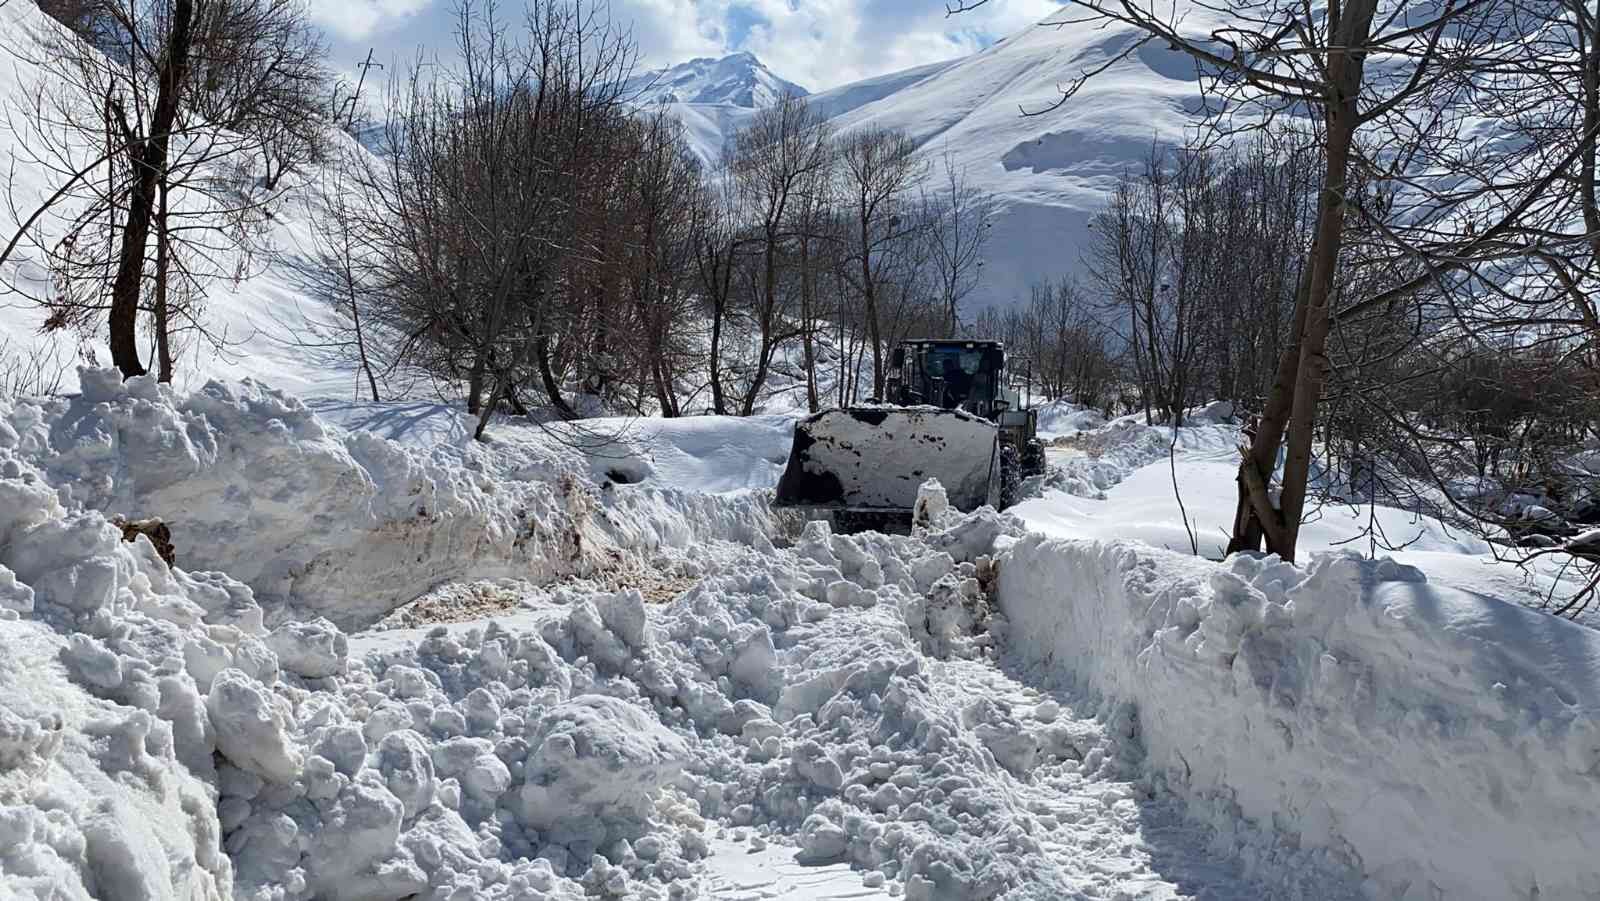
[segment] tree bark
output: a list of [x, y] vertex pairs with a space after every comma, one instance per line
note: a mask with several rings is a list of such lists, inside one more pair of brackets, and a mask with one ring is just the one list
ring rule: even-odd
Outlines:
[[155, 326], [158, 366], [158, 382], [171, 384], [173, 378], [173, 363], [170, 344], [170, 322], [168, 298], [170, 255], [168, 227], [168, 188], [164, 176], [161, 180], [155, 221], [156, 233], [156, 258], [154, 278], [155, 308]]
[[347, 295], [349, 299], [360, 368], [367, 378], [373, 402], [381, 402], [380, 393], [366, 348], [357, 289], [354, 277], [350, 267], [352, 251], [347, 233], [344, 240], [344, 257], [343, 264]]
[[725, 316], [726, 300], [721, 299], [714, 301], [708, 363], [713, 412], [717, 415], [726, 415], [726, 402], [721, 380], [721, 341]]
[[113, 363], [127, 379], [146, 372], [140, 360], [136, 332], [140, 292], [159, 179], [166, 170], [170, 135], [179, 108], [180, 96], [185, 86], [192, 35], [193, 0], [175, 0], [171, 28], [158, 74], [159, 89], [147, 139], [134, 149], [134, 167], [137, 172], [128, 207], [118, 268], [112, 287], [109, 320], [109, 342]]
[[861, 246], [861, 272], [864, 309], [868, 322], [868, 330], [872, 353], [873, 367], [873, 397], [881, 401], [883, 397], [885, 376], [882, 360], [882, 337], [877, 304], [877, 298], [871, 268], [870, 208], [863, 197], [859, 219], [859, 227]]
[[534, 351], [541, 382], [550, 401], [562, 418], [569, 421], [579, 418], [577, 413], [564, 398], [558, 381], [551, 367], [548, 336], [542, 334], [534, 339]]
[[[1239, 484], [1239, 499], [1233, 533], [1226, 551], [1230, 554], [1245, 551], [1259, 551], [1265, 538], [1268, 552], [1281, 552], [1281, 544], [1263, 529], [1258, 505], [1252, 505], [1252, 482], [1260, 482], [1262, 497], [1276, 467], [1276, 460], [1291, 410], [1299, 366], [1300, 337], [1306, 322], [1311, 270], [1309, 266], [1304, 268], [1296, 296], [1295, 310], [1288, 343], [1281, 356], [1265, 408], [1240, 467]], [[1276, 520], [1271, 524], [1273, 536], [1282, 535]]]
[[482, 405], [482, 395], [486, 370], [486, 364], [485, 355], [481, 348], [474, 354], [473, 362], [468, 377], [466, 404], [468, 413], [474, 415], [480, 412]]
[[[1295, 369], [1287, 431], [1287, 449], [1279, 511], [1282, 545], [1271, 550], [1287, 561], [1294, 561], [1307, 490], [1317, 411], [1327, 370], [1326, 341], [1331, 324], [1330, 309], [1344, 229], [1347, 175], [1351, 146], [1360, 121], [1359, 98], [1367, 43], [1377, 0], [1353, 0], [1345, 4], [1338, 24], [1330, 36], [1330, 43], [1336, 50], [1328, 54], [1329, 93], [1326, 108], [1325, 175], [1320, 197], [1312, 264]], [[1276, 444], [1270, 445], [1275, 458]]]

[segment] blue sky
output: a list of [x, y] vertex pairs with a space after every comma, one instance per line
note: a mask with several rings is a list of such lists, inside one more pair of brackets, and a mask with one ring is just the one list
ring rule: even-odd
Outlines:
[[[996, 0], [974, 12], [947, 18], [942, 0], [609, 0], [612, 17], [631, 24], [645, 67], [663, 66], [698, 56], [718, 56], [738, 50], [752, 51], [777, 74], [814, 91], [881, 74], [967, 54], [1043, 19], [1060, 6], [1053, 0]], [[335, 66], [350, 71], [375, 47], [377, 62], [414, 59], [419, 47], [448, 51], [452, 38], [452, 0], [312, 0], [312, 15], [328, 34]], [[517, 8], [520, 0], [502, 0], [507, 15]]]

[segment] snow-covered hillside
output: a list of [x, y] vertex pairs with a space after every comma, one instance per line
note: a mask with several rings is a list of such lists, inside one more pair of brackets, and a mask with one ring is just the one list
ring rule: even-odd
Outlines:
[[[966, 303], [971, 311], [1026, 302], [1031, 284], [1079, 271], [1090, 216], [1101, 207], [1117, 176], [1150, 152], [1153, 144], [1179, 143], [1202, 103], [1195, 68], [1185, 55], [1152, 43], [1098, 75], [1063, 108], [1026, 117], [1022, 111], [1043, 111], [1059, 98], [1058, 88], [1120, 53], [1133, 39], [1129, 32], [1077, 24], [1051, 26], [1048, 20], [966, 58], [936, 69], [883, 97], [841, 113], [831, 121], [842, 131], [865, 126], [897, 128], [913, 136], [930, 159], [949, 154], [978, 187], [995, 195], [999, 207], [986, 249], [982, 283]], [[830, 94], [855, 94], [855, 85], [817, 96], [816, 102], [825, 110], [834, 102]]]
[[[986, 252], [982, 283], [967, 303], [970, 311], [1025, 302], [1032, 284], [1078, 271], [1089, 217], [1100, 208], [1117, 175], [1140, 161], [1156, 144], [1178, 144], [1202, 107], [1195, 67], [1187, 56], [1152, 43], [1100, 73], [1064, 107], [1030, 117], [1022, 113], [1046, 110], [1059, 96], [1059, 88], [1120, 53], [1133, 40], [1128, 30], [1050, 23], [1071, 18], [1061, 13], [970, 56], [869, 79], [811, 95], [808, 101], [841, 131], [868, 126], [901, 129], [912, 136], [930, 161], [949, 154], [978, 187], [995, 195], [999, 206]], [[687, 125], [698, 153], [708, 162], [716, 158], [729, 135], [749, 117], [747, 105], [687, 103], [670, 107]], [[1194, 10], [1185, 24], [1202, 30], [1203, 10]]]

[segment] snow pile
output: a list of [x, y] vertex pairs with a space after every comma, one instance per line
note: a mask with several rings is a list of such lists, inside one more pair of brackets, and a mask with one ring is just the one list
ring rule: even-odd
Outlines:
[[1099, 410], [1081, 405], [1065, 400], [1056, 400], [1037, 406], [1038, 430], [1041, 436], [1046, 439], [1074, 434], [1099, 428], [1106, 424], [1106, 418]]
[[[680, 560], [700, 567], [701, 582], [665, 608], [648, 608], [639, 592], [556, 587], [497, 622], [347, 635], [326, 619], [293, 620], [270, 629], [250, 587], [224, 575], [169, 568], [145, 536], [128, 543], [101, 512], [62, 503], [76, 492], [51, 486], [31, 460], [58, 458], [22, 448], [42, 433], [0, 432], [0, 598], [0, 822], [6, 830], [0, 878], [27, 896], [60, 892], [146, 898], [306, 899], [692, 897], [703, 889], [712, 821], [731, 825], [754, 852], [787, 840], [803, 862], [850, 861], [868, 888], [896, 881], [910, 898], [975, 897], [1035, 889], [1044, 897], [1159, 880], [1138, 837], [1142, 813], [1114, 738], [1035, 696], [1026, 707], [981, 687], [993, 672], [970, 662], [988, 650], [985, 597], [995, 548], [1020, 536], [1016, 522], [993, 514], [940, 517], [918, 536], [837, 536], [815, 523], [789, 551], [760, 540], [703, 543]], [[144, 397], [145, 436], [160, 436], [171, 407]], [[1118, 867], [1062, 855], [1063, 848], [1118, 848]], [[105, 459], [126, 463], [135, 441], [120, 441]]]
[[[1053, 441], [1049, 458], [1051, 466], [1044, 475], [1024, 480], [1021, 493], [1025, 497], [1040, 497], [1050, 491], [1059, 491], [1073, 496], [1104, 500], [1107, 492], [1136, 470], [1166, 458], [1174, 451], [1174, 429], [1167, 427], [1145, 425], [1138, 417], [1122, 417], [1104, 426], [1060, 435]], [[1176, 452], [1191, 454], [1201, 452], [1236, 454], [1240, 432], [1237, 426], [1218, 421], [1190, 418], [1190, 423], [1176, 430]]]
[[1298, 837], [1301, 847], [1329, 862], [1348, 861], [1365, 874], [1368, 893], [1374, 897], [1517, 899], [1593, 896], [1600, 891], [1600, 870], [1594, 866], [1593, 813], [1600, 802], [1600, 638], [1592, 630], [1494, 599], [1429, 584], [1421, 571], [1388, 560], [1366, 561], [1347, 555], [1318, 555], [1305, 571], [1276, 561], [1237, 557], [1219, 565], [1127, 544], [1053, 540], [1031, 535], [1002, 560], [998, 600], [1009, 621], [1009, 647], [1019, 664], [1045, 675], [1061, 670], [1113, 708], [1132, 703], [1152, 768], [1248, 857], [1256, 852], [1236, 826], [1239, 818]]
[[[913, 535], [835, 535], [820, 521], [775, 544], [765, 504], [751, 492], [710, 495], [586, 481], [581, 458], [531, 440], [419, 448], [325, 425], [297, 401], [257, 385], [214, 383], [192, 397], [86, 370], [82, 398], [0, 404], [0, 881], [22, 895], [271, 899], [707, 897], [729, 885], [714, 853], [784, 856], [857, 876], [862, 891], [925, 899], [1208, 896], [1353, 898], [1355, 866], [1377, 896], [1534, 897], [1600, 891], [1583, 869], [1596, 749], [1597, 642], [1575, 627], [1425, 584], [1407, 567], [1330, 558], [1302, 571], [1257, 560], [1218, 565], [1115, 545], [1047, 541], [993, 510], [960, 515], [937, 483], [919, 484]], [[1010, 636], [1011, 673], [1049, 681], [1070, 661], [1081, 686], [1107, 699], [1098, 720], [994, 667], [998, 636]], [[162, 516], [172, 525], [179, 564], [170, 567], [145, 535], [126, 540], [111, 515]], [[250, 578], [197, 571], [208, 555]], [[1170, 785], [1210, 824], [1189, 822]]]
[[[684, 765], [685, 745], [646, 713], [616, 698], [581, 694], [588, 683], [538, 638], [510, 639], [491, 627], [459, 643], [440, 633], [414, 646], [414, 667], [394, 664], [375, 671], [349, 656], [349, 639], [327, 620], [289, 623], [268, 631], [248, 586], [223, 576], [170, 569], [143, 536], [131, 544], [99, 512], [66, 509], [36, 471], [14, 459], [6, 447], [0, 485], [0, 582], [7, 586], [0, 645], [0, 880], [26, 896], [97, 896], [130, 898], [399, 899], [423, 892], [505, 898], [581, 897], [586, 889], [552, 872], [551, 856], [565, 869], [568, 844], [594, 849], [601, 838], [637, 834], [656, 793]], [[644, 642], [643, 601], [635, 594], [573, 610], [563, 627], [596, 656]], [[617, 896], [626, 895], [626, 879], [585, 858], [581, 871]], [[511, 842], [538, 836], [549, 853], [501, 859], [500, 836]], [[677, 851], [658, 852], [669, 876]]]
[[[227, 898], [234, 878], [215, 810], [213, 757], [220, 735], [209, 716], [207, 690], [219, 673], [240, 673], [239, 667], [276, 678], [277, 664], [264, 644], [260, 611], [246, 586], [222, 576], [184, 574], [169, 570], [146, 537], [126, 544], [119, 529], [97, 513], [67, 509], [35, 470], [13, 457], [16, 434], [0, 427], [0, 883], [24, 897]], [[270, 760], [272, 747], [255, 752]]]
[[160, 517], [171, 527], [182, 568], [222, 570], [250, 585], [260, 598], [349, 625], [370, 622], [441, 582], [464, 577], [513, 577], [537, 581], [617, 567], [638, 554], [707, 537], [753, 538], [770, 530], [763, 500], [753, 494], [716, 498], [658, 489], [600, 491], [585, 478], [575, 454], [562, 455], [551, 446], [523, 446], [518, 454], [455, 444], [427, 452], [406, 448], [369, 433], [330, 428], [299, 400], [249, 380], [236, 384], [215, 381], [184, 397], [146, 377], [123, 382], [112, 370], [81, 370], [82, 395], [66, 399], [0, 404], [0, 443], [43, 473], [72, 506], [138, 517]]
[[[7, 404], [0, 419], [0, 662], [0, 822], [6, 830], [0, 877], [27, 896], [56, 892], [148, 898], [353, 899], [695, 896], [703, 882], [711, 818], [738, 824], [752, 849], [783, 837], [805, 861], [845, 860], [867, 870], [865, 885], [899, 881], [913, 897], [985, 897], [1024, 885], [1119, 884], [1122, 874], [1066, 873], [1043, 849], [1056, 820], [1003, 797], [1036, 766], [1059, 768], [1087, 792], [1130, 797], [1119, 755], [1101, 750], [1091, 768], [1076, 762], [1097, 739], [1072, 724], [1026, 718], [990, 698], [977, 704], [929, 670], [930, 654], [956, 662], [986, 654], [990, 555], [1020, 527], [992, 513], [940, 520], [918, 536], [833, 536], [819, 523], [785, 551], [748, 527], [739, 543], [703, 537], [691, 555], [674, 520], [708, 537], [744, 510], [738, 498], [639, 493], [651, 505], [650, 536], [630, 535], [621, 516], [600, 537], [683, 539], [660, 547], [702, 578], [666, 608], [648, 608], [639, 591], [556, 586], [495, 622], [348, 635], [327, 618], [286, 619], [273, 628], [250, 585], [224, 575], [170, 567], [144, 535], [129, 543], [98, 506], [141, 505], [207, 479], [223, 511], [333, 538], [338, 525], [357, 532], [342, 548], [358, 559], [392, 526], [358, 516], [391, 502], [376, 487], [421, 470], [426, 501], [492, 506], [501, 495], [555, 488], [489, 479], [482, 494], [447, 495], [440, 485], [476, 484], [467, 468], [450, 469], [376, 437], [328, 430], [294, 401], [253, 385], [216, 385], [183, 400], [144, 378], [123, 383], [85, 371], [86, 395], [66, 402]], [[190, 541], [260, 576], [272, 548], [296, 548], [294, 532], [234, 530], [237, 545], [189, 531], [173, 507], [180, 562], [200, 556]], [[1128, 835], [1139, 815], [1132, 808], [1072, 834]], [[220, 531], [227, 517], [198, 503], [189, 515]], [[348, 574], [345, 603], [373, 607]]]
[[[713, 493], [774, 486], [789, 455], [793, 434], [793, 416], [768, 415], [747, 417], [696, 416], [667, 419], [603, 419], [583, 421], [580, 433], [570, 424], [553, 424], [548, 427], [556, 437], [583, 448], [595, 480], [645, 484]], [[586, 435], [603, 437], [584, 440]]]

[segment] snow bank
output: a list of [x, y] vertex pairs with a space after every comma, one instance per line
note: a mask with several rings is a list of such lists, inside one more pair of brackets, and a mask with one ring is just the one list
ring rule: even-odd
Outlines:
[[1021, 667], [1066, 676], [1105, 699], [1108, 709], [1133, 704], [1151, 768], [1249, 857], [1251, 839], [1235, 827], [1240, 815], [1263, 827], [1296, 835], [1307, 852], [1359, 867], [1371, 898], [1523, 899], [1592, 897], [1600, 893], [1594, 811], [1600, 808], [1600, 635], [1589, 629], [1487, 597], [1430, 585], [1420, 571], [1385, 560], [1373, 562], [1345, 555], [1318, 555], [1305, 571], [1276, 561], [1236, 557], [1220, 565], [1125, 543], [1053, 540], [1032, 535], [1002, 558], [997, 598], [1009, 621], [1009, 651]]
[[[694, 896], [712, 816], [790, 837], [804, 861], [846, 860], [921, 897], [988, 897], [1035, 880], [1042, 847], [1019, 804], [989, 801], [1048, 744], [1006, 707], [968, 704], [925, 669], [927, 653], [957, 660], [983, 653], [989, 554], [1018, 527], [993, 513], [941, 521], [917, 536], [834, 536], [818, 523], [789, 551], [767, 541], [749, 497], [585, 491], [597, 528], [579, 534], [607, 555], [656, 543], [701, 568], [701, 582], [664, 608], [649, 610], [640, 591], [557, 585], [497, 623], [345, 635], [337, 623], [385, 583], [376, 566], [453, 565], [441, 555], [472, 549], [453, 536], [494, 527], [509, 506], [542, 500], [560, 524], [578, 521], [585, 510], [560, 484], [482, 477], [370, 436], [327, 428], [294, 400], [246, 382], [181, 398], [142, 378], [125, 383], [86, 369], [82, 398], [0, 406], [0, 828], [0, 882], [22, 894], [147, 898], [344, 899]], [[289, 594], [298, 604], [326, 597], [328, 618], [285, 619], [274, 627], [246, 581], [181, 565], [210, 555], [272, 589], [322, 584], [344, 592]], [[144, 535], [127, 542], [109, 512], [165, 515], [177, 536], [180, 567], [169, 566]], [[389, 518], [425, 503], [444, 525], [416, 536]], [[348, 558], [311, 557], [324, 582], [299, 581], [298, 555], [319, 540]], [[484, 550], [476, 572], [509, 563]], [[1120, 833], [1137, 814], [1094, 826]]]
[[656, 488], [598, 489], [584, 476], [580, 462], [547, 446], [485, 464], [489, 449], [445, 445], [428, 451], [404, 447], [366, 432], [329, 427], [298, 399], [248, 380], [235, 384], [213, 381], [191, 395], [180, 395], [146, 377], [123, 382], [113, 371], [82, 369], [83, 394], [67, 399], [0, 404], [0, 445], [41, 471], [69, 506], [164, 520], [172, 530], [181, 568], [221, 570], [246, 583], [280, 615], [285, 604], [345, 626], [370, 622], [436, 584], [464, 577], [540, 580], [604, 570], [666, 545], [684, 545], [698, 537], [750, 538], [771, 529], [763, 499], [750, 493], [719, 499]]
[[[1022, 493], [1025, 497], [1041, 497], [1052, 490], [1078, 497], [1104, 500], [1108, 492], [1136, 470], [1167, 458], [1174, 450], [1174, 434], [1172, 428], [1147, 426], [1133, 417], [1123, 417], [1103, 427], [1058, 436], [1047, 452], [1051, 467], [1045, 474], [1024, 481]], [[1192, 410], [1190, 424], [1176, 429], [1176, 452], [1181, 455], [1236, 455], [1239, 438], [1239, 427], [1195, 418]]]
[[1037, 406], [1038, 430], [1042, 437], [1051, 438], [1058, 436], [1070, 435], [1099, 428], [1106, 424], [1106, 418], [1099, 410], [1064, 400], [1055, 400]]
[[[145, 536], [131, 543], [99, 512], [64, 507], [39, 472], [0, 448], [0, 582], [5, 588], [0, 633], [0, 883], [17, 896], [149, 899], [399, 899], [413, 896], [511, 898], [628, 896], [629, 878], [671, 882], [704, 850], [696, 834], [669, 845], [659, 836], [646, 860], [614, 845], [653, 832], [673, 840], [672, 817], [703, 826], [681, 803], [659, 818], [654, 798], [682, 768], [687, 750], [633, 685], [618, 690], [606, 675], [648, 654], [643, 603], [638, 594], [607, 596], [557, 612], [543, 633], [565, 648], [565, 657], [537, 634], [513, 636], [491, 625], [456, 640], [442, 630], [412, 642], [398, 659], [352, 660], [349, 639], [328, 621], [289, 623], [269, 632], [249, 587], [228, 577], [170, 569]], [[669, 699], [685, 676], [652, 672]], [[627, 869], [591, 857], [603, 848]]]
[[723, 493], [775, 485], [791, 445], [795, 417], [783, 415], [729, 416], [687, 416], [668, 419], [607, 417], [566, 422], [534, 423], [522, 418], [503, 417], [492, 423], [487, 444], [471, 439], [477, 421], [459, 406], [427, 402], [357, 403], [318, 398], [307, 402], [325, 422], [376, 434], [446, 463], [467, 460], [486, 473], [525, 480], [544, 470], [554, 479], [557, 460], [581, 464], [594, 481], [642, 485], [708, 493]]

